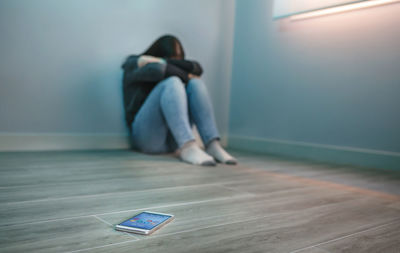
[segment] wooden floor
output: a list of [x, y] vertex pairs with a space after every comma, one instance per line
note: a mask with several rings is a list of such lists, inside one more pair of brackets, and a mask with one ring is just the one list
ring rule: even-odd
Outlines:
[[[235, 152], [240, 164], [236, 166], [199, 167], [177, 161], [173, 156], [152, 156], [126, 151], [77, 151], [73, 152], [56, 152], [0, 153], [0, 252], [191, 252], [308, 252], [315, 253], [338, 252], [400, 252], [400, 174], [367, 169], [337, 166]], [[175, 214], [175, 220], [150, 236], [134, 235], [115, 231], [112, 226], [144, 210]]]

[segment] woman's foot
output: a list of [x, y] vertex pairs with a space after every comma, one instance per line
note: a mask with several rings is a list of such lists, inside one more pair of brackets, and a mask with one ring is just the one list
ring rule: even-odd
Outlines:
[[214, 166], [217, 164], [216, 163], [213, 157], [212, 157], [206, 153], [197, 145], [195, 141], [190, 141], [183, 146], [179, 154], [181, 160], [182, 160], [189, 163], [197, 165], [210, 166]]
[[206, 152], [212, 156], [219, 162], [231, 165], [233, 165], [237, 164], [237, 160], [225, 151], [218, 140], [213, 140], [207, 145]]

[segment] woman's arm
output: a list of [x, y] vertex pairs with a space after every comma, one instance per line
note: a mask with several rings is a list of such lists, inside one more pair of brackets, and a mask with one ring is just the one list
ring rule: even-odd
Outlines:
[[151, 57], [143, 57], [141, 63], [142, 67], [139, 67], [139, 63], [142, 56], [130, 56], [123, 65], [124, 73], [124, 83], [128, 85], [132, 84], [134, 82], [158, 82], [162, 80], [167, 77], [174, 76], [178, 76], [183, 82], [187, 83], [189, 79], [187, 72], [172, 64], [162, 63], [161, 58]]
[[195, 75], [196, 76], [200, 76], [203, 72], [203, 70], [200, 64], [196, 61], [182, 60], [172, 59], [168, 59], [166, 60], [168, 64], [172, 64], [186, 71], [191, 74]]
[[127, 83], [130, 84], [134, 82], [157, 82], [163, 79], [165, 75], [166, 71], [166, 64], [154, 63], [148, 63], [142, 67], [133, 69], [126, 71], [125, 72], [125, 78]]

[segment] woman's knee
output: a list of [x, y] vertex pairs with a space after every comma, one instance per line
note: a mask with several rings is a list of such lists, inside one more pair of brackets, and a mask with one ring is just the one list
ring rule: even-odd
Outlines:
[[167, 86], [177, 89], [179, 89], [184, 88], [184, 84], [180, 78], [176, 76], [172, 76], [167, 78], [163, 81], [163, 83], [166, 87]]
[[185, 96], [186, 92], [185, 89], [185, 85], [181, 80], [179, 77], [173, 76], [168, 78], [163, 81], [163, 93], [175, 96], [176, 95]]

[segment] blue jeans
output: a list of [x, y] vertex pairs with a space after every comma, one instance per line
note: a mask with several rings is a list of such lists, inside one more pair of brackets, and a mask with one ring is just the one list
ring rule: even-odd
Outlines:
[[155, 86], [136, 115], [132, 125], [132, 136], [131, 134], [133, 148], [148, 153], [165, 153], [172, 152], [181, 147], [187, 142], [195, 139], [191, 126], [195, 123], [202, 140], [205, 145], [215, 138], [219, 139], [219, 134], [215, 122], [212, 105], [205, 85], [202, 80], [197, 78], [191, 79], [185, 87], [184, 83], [177, 77], [173, 76], [162, 81]]

